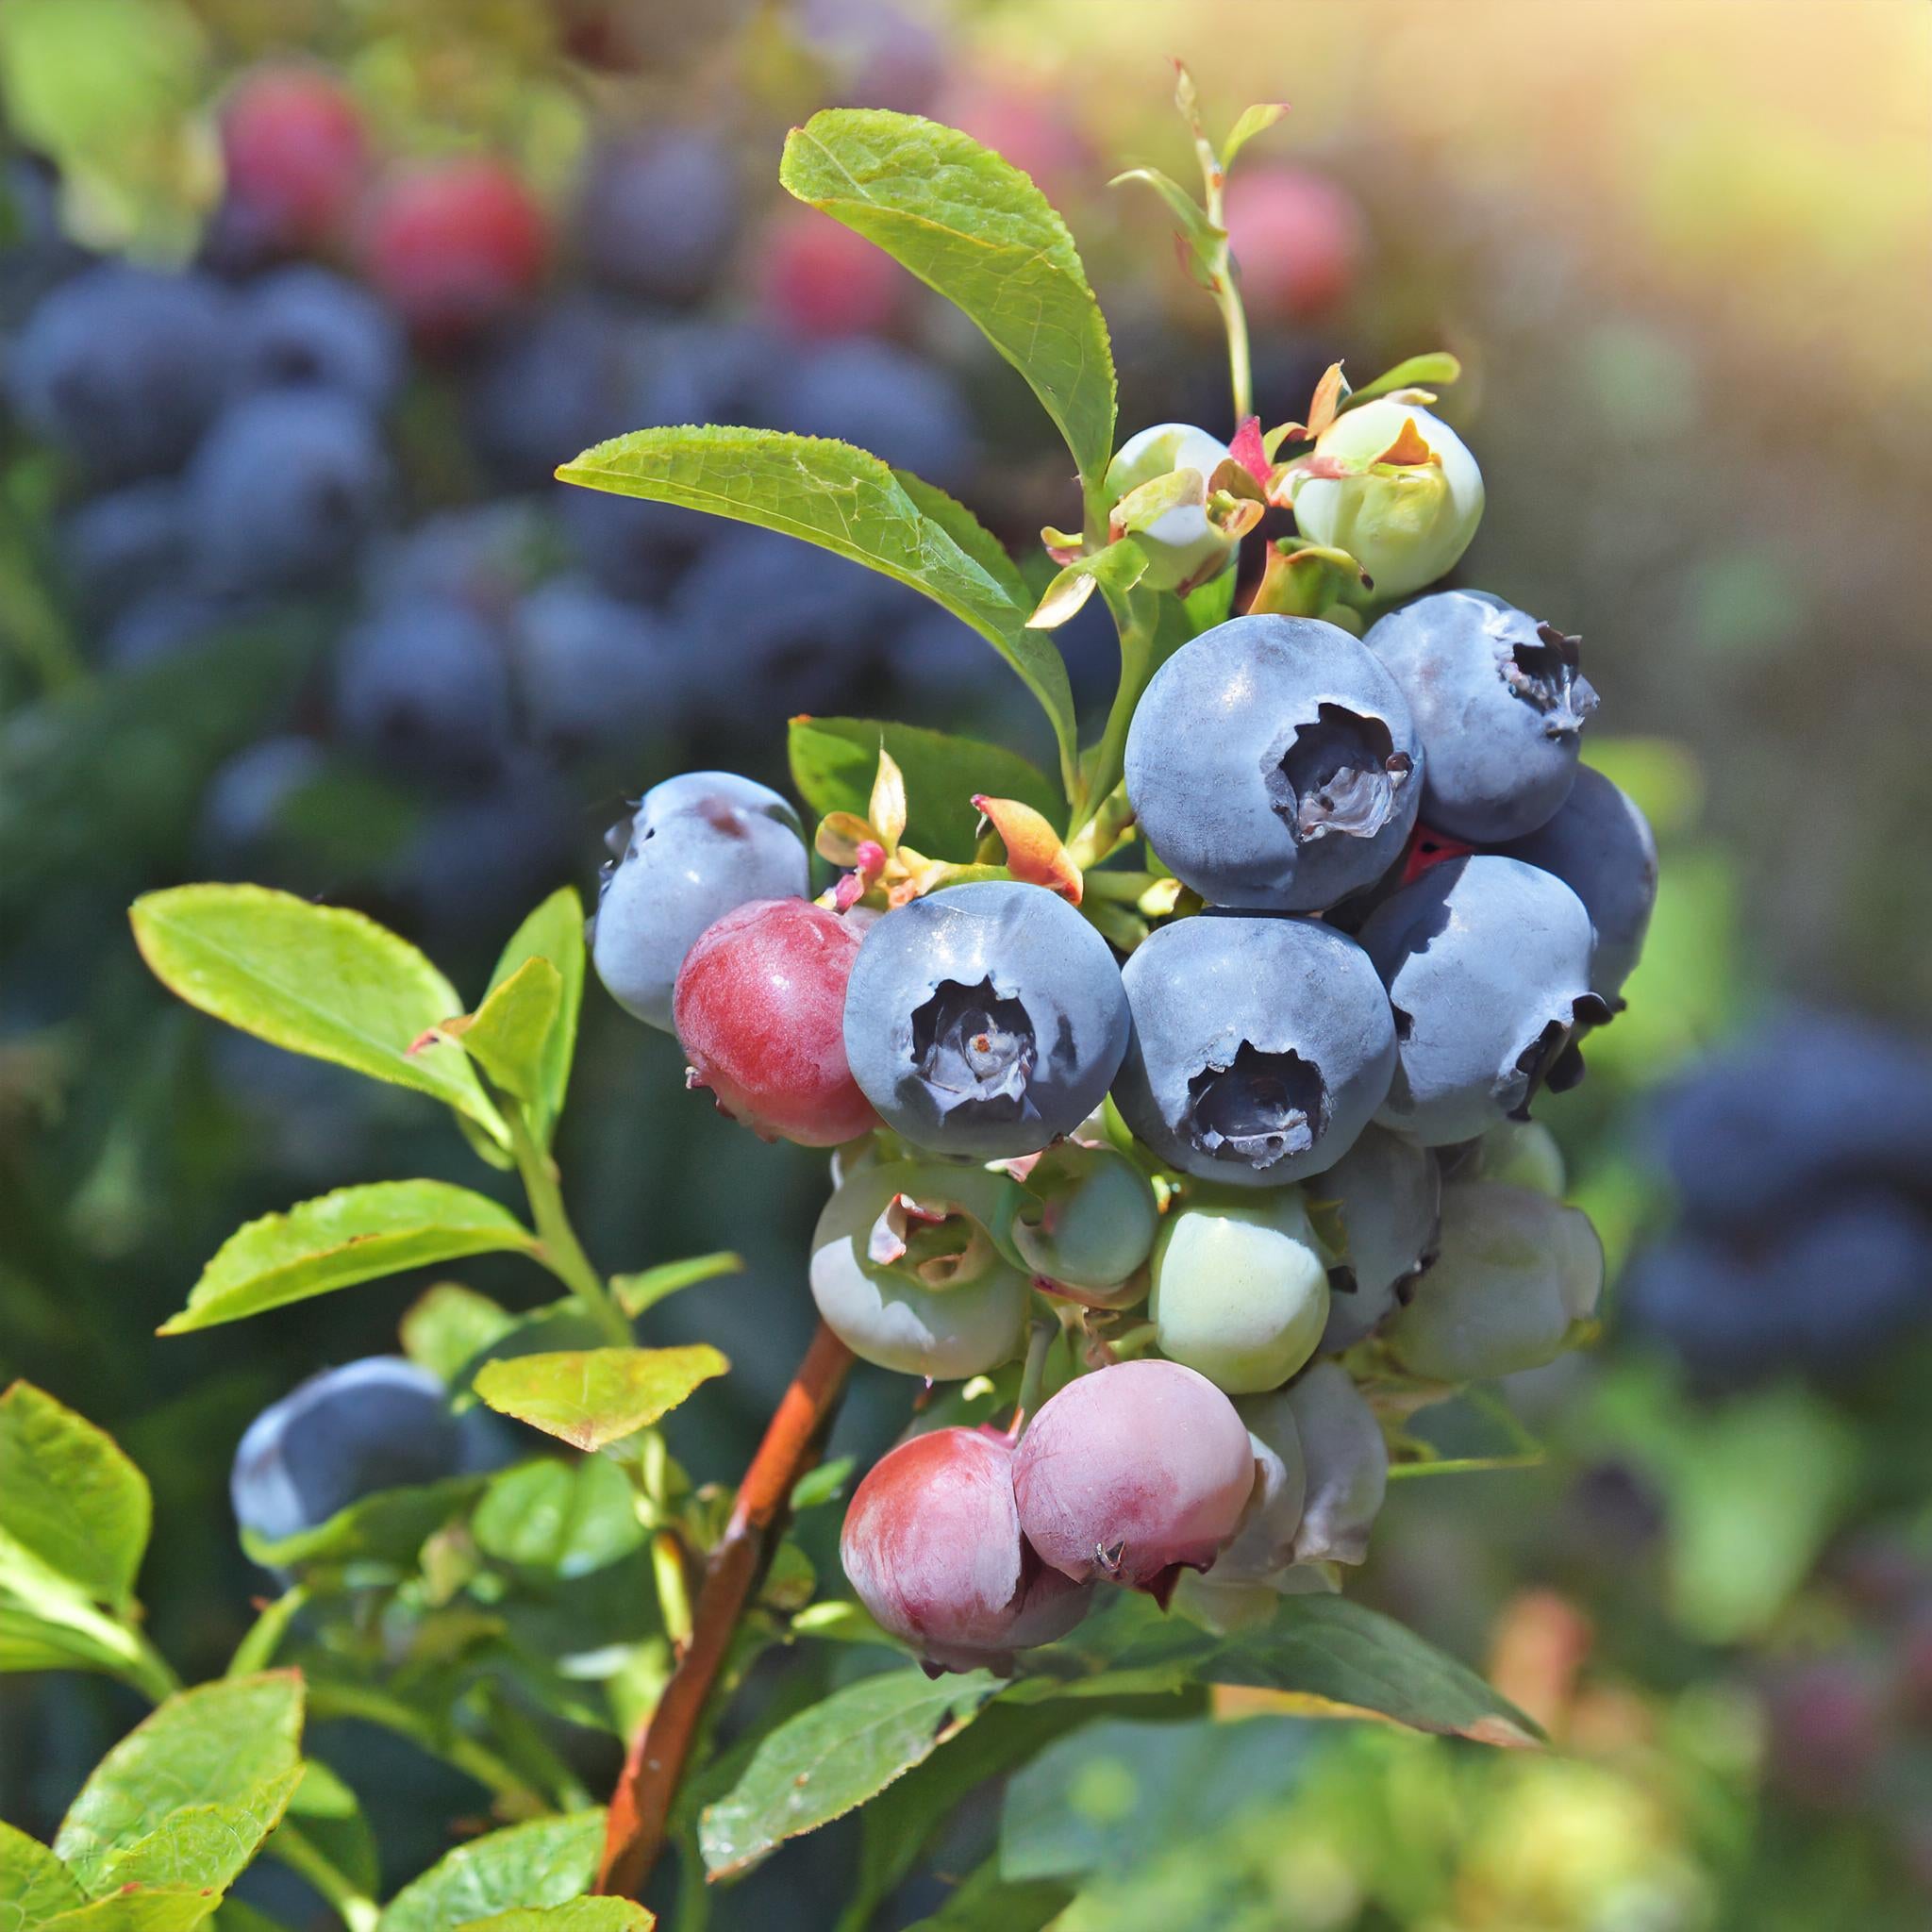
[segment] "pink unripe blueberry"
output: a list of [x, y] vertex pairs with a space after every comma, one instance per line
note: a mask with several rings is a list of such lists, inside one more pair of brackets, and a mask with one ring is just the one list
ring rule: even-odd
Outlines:
[[858, 937], [839, 915], [806, 899], [753, 900], [718, 920], [697, 939], [679, 968], [674, 997], [674, 1024], [691, 1067], [691, 1084], [710, 1088], [721, 1109], [767, 1139], [783, 1138], [807, 1146], [834, 1146], [870, 1130], [877, 1117], [851, 1076], [843, 1041], [843, 1008]]
[[366, 160], [365, 132], [358, 108], [339, 82], [322, 70], [305, 65], [276, 65], [257, 69], [242, 78], [221, 110], [220, 137], [229, 195], [279, 248], [312, 247], [341, 230], [359, 191]]
[[1341, 187], [1324, 175], [1300, 167], [1262, 163], [1236, 169], [1228, 183], [1224, 206], [1227, 230], [1240, 271], [1241, 291], [1250, 314], [1258, 321], [1304, 321], [1320, 315], [1348, 297], [1363, 253], [1362, 221], [1355, 202]]
[[1256, 1481], [1256, 1465], [1247, 1429], [1230, 1400], [1204, 1376], [1177, 1363], [1145, 1358], [1115, 1364], [1073, 1380], [1043, 1406], [1020, 1442], [1014, 1473], [1022, 1530], [1045, 1561], [1079, 1582], [1099, 1574], [1144, 1591], [1164, 1602], [1183, 1568], [1205, 1570], [1238, 1528]]
[[869, 240], [813, 210], [800, 208], [783, 212], [765, 236], [757, 272], [761, 304], [770, 320], [794, 334], [816, 338], [875, 334], [888, 330], [901, 308], [908, 284], [905, 272]]
[[473, 157], [419, 168], [390, 182], [372, 210], [366, 242], [369, 277], [420, 335], [436, 341], [459, 337], [494, 319], [538, 282], [549, 246], [545, 215], [510, 168], [488, 157]]
[[952, 1427], [919, 1436], [895, 1447], [870, 1471], [852, 1498], [841, 1533], [841, 1556], [848, 1579], [876, 1623], [916, 1650], [929, 1674], [984, 1667], [1010, 1671], [1013, 1652], [1052, 1641], [1074, 1629], [1087, 1610], [1091, 1591], [1043, 1564], [1022, 1535], [1014, 1493], [1012, 1450], [1005, 1437], [991, 1430]]

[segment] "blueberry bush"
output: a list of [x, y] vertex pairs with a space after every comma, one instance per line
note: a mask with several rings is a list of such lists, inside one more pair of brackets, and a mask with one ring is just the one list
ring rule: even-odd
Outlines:
[[[888, 108], [827, 108], [790, 136], [780, 175], [791, 197], [953, 303], [1028, 386], [1067, 446], [1078, 505], [1018, 561], [946, 488], [958, 451], [942, 399], [857, 343], [794, 397], [788, 428], [662, 420], [569, 458], [551, 384], [582, 375], [593, 336], [565, 308], [481, 396], [635, 562], [702, 512], [802, 543], [775, 569], [717, 545], [714, 587], [665, 627], [564, 581], [528, 611], [520, 696], [463, 602], [401, 590], [344, 641], [334, 695], [344, 735], [452, 784], [537, 721], [594, 732], [615, 720], [637, 665], [758, 710], [782, 705], [788, 648], [855, 608], [816, 589], [867, 572], [919, 594], [1003, 659], [1040, 709], [1049, 756], [882, 716], [792, 716], [785, 746], [795, 798], [720, 770], [658, 776], [614, 833], [592, 915], [565, 886], [523, 918], [473, 998], [407, 939], [361, 912], [248, 883], [174, 885], [135, 901], [133, 937], [150, 972], [201, 1014], [445, 1108], [486, 1185], [513, 1174], [523, 1205], [443, 1177], [362, 1180], [248, 1223], [219, 1247], [163, 1333], [192, 1334], [411, 1270], [504, 1256], [548, 1278], [554, 1298], [522, 1313], [450, 1278], [404, 1313], [399, 1353], [325, 1372], [260, 1413], [236, 1451], [231, 1491], [246, 1549], [275, 1583], [222, 1676], [186, 1688], [145, 1630], [135, 1589], [150, 1530], [148, 1481], [102, 1429], [25, 1381], [0, 1397], [0, 1667], [102, 1672], [155, 1705], [89, 1777], [49, 1845], [0, 1825], [0, 1879], [49, 1932], [262, 1932], [267, 1909], [229, 1891], [258, 1855], [290, 1870], [354, 1932], [624, 1928], [702, 1922], [708, 1894], [822, 1825], [861, 1811], [860, 1868], [841, 1924], [869, 1924], [975, 1788], [1014, 1774], [996, 1847], [926, 1923], [1022, 1928], [1061, 1912], [1101, 1861], [1064, 1838], [1107, 1810], [1064, 1800], [1083, 1724], [1157, 1725], [1184, 1764], [1210, 1696], [1246, 1688], [1498, 1745], [1534, 1742], [1537, 1724], [1463, 1665], [1343, 1591], [1392, 1482], [1534, 1460], [1538, 1446], [1484, 1387], [1591, 1339], [1605, 1262], [1530, 1108], [1582, 1074], [1581, 1044], [1615, 1015], [1656, 892], [1656, 848], [1635, 806], [1577, 756], [1596, 703], [1574, 638], [1487, 591], [1431, 590], [1463, 557], [1484, 508], [1477, 460], [1434, 409], [1457, 363], [1424, 353], [1356, 388], [1331, 365], [1299, 418], [1265, 426], [1227, 223], [1230, 174], [1282, 110], [1252, 107], [1214, 142], [1181, 75], [1201, 192], [1141, 168], [1225, 325], [1227, 434], [1176, 422], [1120, 433], [1109, 332], [1066, 226], [1029, 175], [959, 130]], [[327, 578], [361, 541], [385, 457], [345, 393], [378, 408], [395, 379], [390, 311], [432, 343], [474, 328], [540, 274], [543, 234], [514, 181], [478, 162], [398, 178], [368, 244], [388, 311], [297, 268], [252, 284], [243, 367], [333, 371], [316, 397], [271, 385], [221, 409], [194, 301], [98, 269], [63, 284], [26, 332], [14, 376], [47, 429], [131, 492], [178, 465], [209, 595]], [[556, 1156], [584, 1000], [607, 996], [681, 1047], [691, 1085], [754, 1134], [829, 1152], [830, 1187], [799, 1276], [819, 1325], [736, 1487], [681, 1466], [660, 1425], [731, 1365], [712, 1344], [653, 1342], [652, 1310], [736, 1267], [727, 1250], [612, 1274], [580, 1241]], [[354, 1718], [408, 1738], [489, 1792], [493, 1826], [391, 1889], [357, 1799], [304, 1740], [321, 1718]], [[663, 144], [605, 157], [602, 279], [664, 302], [688, 300], [712, 272], [716, 158]], [[354, 130], [316, 92], [230, 109], [236, 251], [334, 221]], [[904, 1375], [901, 1440], [864, 1473], [817, 1458], [856, 1360]], [[1119, 642], [1113, 698], [1084, 742], [1059, 635], [1094, 606]], [[730, 1724], [734, 1693], [780, 1656], [816, 1649], [865, 1656], [861, 1668]], [[165, 503], [97, 499], [103, 556], [170, 541]], [[133, 313], [179, 414], [128, 407], [117, 332]], [[803, 240], [772, 266], [813, 314], [842, 290]], [[1444, 1456], [1412, 1424], [1452, 1404], [1491, 1433], [1485, 1453]], [[305, 754], [284, 742], [228, 803], [301, 776]], [[807, 1553], [811, 1519], [843, 1505], [836, 1576]], [[871, 421], [904, 426], [903, 448], [863, 447]]]

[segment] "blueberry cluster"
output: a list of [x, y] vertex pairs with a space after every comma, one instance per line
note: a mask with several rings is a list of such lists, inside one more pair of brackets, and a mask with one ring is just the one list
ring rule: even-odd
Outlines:
[[745, 188], [746, 151], [721, 124], [609, 129], [590, 143], [572, 198], [552, 209], [508, 162], [484, 156], [420, 163], [378, 151], [358, 101], [322, 68], [270, 65], [242, 76], [219, 115], [226, 187], [193, 263], [173, 271], [88, 256], [60, 239], [44, 177], [33, 175], [41, 219], [6, 253], [4, 393], [19, 426], [62, 459], [56, 549], [87, 657], [108, 677], [294, 617], [331, 643], [286, 719], [215, 774], [202, 803], [202, 853], [220, 873], [389, 896], [441, 925], [488, 930], [569, 867], [583, 803], [652, 748], [741, 744], [741, 693], [789, 710], [849, 708], [860, 691], [910, 706], [964, 703], [979, 661], [970, 631], [902, 587], [764, 532], [555, 486], [556, 465], [619, 427], [718, 420], [846, 437], [949, 488], [974, 474], [980, 440], [958, 376], [906, 327], [904, 272], [831, 223], [758, 205]]
[[[759, 1135], [839, 1149], [808, 1269], [822, 1319], [866, 1362], [936, 1381], [989, 1376], [1062, 1333], [1071, 1374], [1023, 1429], [934, 1429], [891, 1451], [855, 1493], [842, 1545], [848, 1575], [874, 1615], [937, 1669], [995, 1664], [1067, 1630], [1102, 1581], [1184, 1599], [1208, 1620], [1238, 1620], [1284, 1591], [1333, 1587], [1333, 1564], [1361, 1560], [1388, 1470], [1388, 1445], [1360, 1384], [1400, 1387], [1415, 1402], [1553, 1360], [1594, 1311], [1603, 1253], [1586, 1216], [1561, 1203], [1561, 1158], [1527, 1111], [1540, 1088], [1577, 1077], [1581, 1037], [1608, 1020], [1645, 935], [1657, 855], [1637, 808], [1577, 757], [1595, 700], [1574, 639], [1490, 595], [1448, 590], [1391, 609], [1360, 637], [1322, 620], [1256, 613], [1212, 625], [1171, 656], [1141, 696], [1124, 746], [1124, 802], [1158, 868], [1155, 924], [1124, 960], [1071, 891], [1000, 874], [880, 886], [881, 845], [814, 902], [803, 824], [779, 794], [726, 773], [694, 773], [660, 783], [615, 832], [591, 936], [597, 972], [631, 1013], [677, 1034], [696, 1085]], [[1202, 571], [1218, 531], [1173, 529], [1174, 585]]]
[[1664, 1092], [1656, 1109], [1656, 1141], [1678, 1204], [1677, 1226], [1637, 1255], [1624, 1277], [1624, 1304], [1633, 1323], [1663, 1340], [1703, 1382], [1736, 1385], [1780, 1373], [1842, 1374], [1876, 1359], [1912, 1327], [1932, 1319], [1932, 1061], [1918, 1044], [1865, 1022], [1801, 1009], [1762, 1024]]

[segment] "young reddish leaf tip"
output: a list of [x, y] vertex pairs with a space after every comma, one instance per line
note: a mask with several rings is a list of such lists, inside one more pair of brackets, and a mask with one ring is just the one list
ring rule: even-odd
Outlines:
[[1231, 455], [1264, 490], [1270, 481], [1272, 468], [1263, 442], [1258, 415], [1250, 415], [1241, 422], [1228, 446]]

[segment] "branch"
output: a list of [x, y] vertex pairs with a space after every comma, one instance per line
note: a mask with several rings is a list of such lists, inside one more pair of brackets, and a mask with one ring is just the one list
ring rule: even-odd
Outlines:
[[797, 1478], [814, 1462], [855, 1357], [822, 1321], [744, 1475], [728, 1525], [708, 1557], [693, 1614], [691, 1639], [652, 1712], [636, 1733], [608, 1808], [604, 1854], [595, 1890], [602, 1895], [635, 1897], [641, 1892], [665, 1844], [670, 1810], [712, 1687], [730, 1648], [733, 1634], [770, 1558]]

